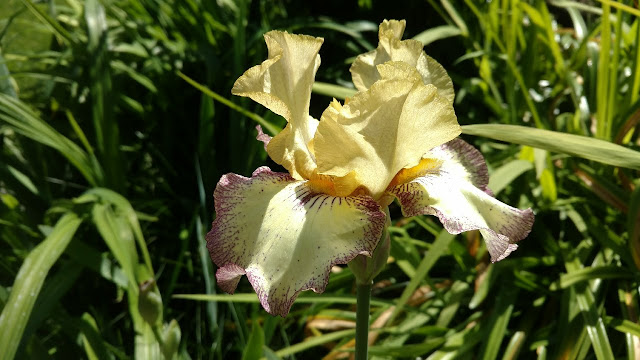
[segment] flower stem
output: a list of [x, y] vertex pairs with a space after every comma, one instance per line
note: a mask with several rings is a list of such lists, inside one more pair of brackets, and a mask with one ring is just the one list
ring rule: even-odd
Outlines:
[[365, 284], [357, 283], [357, 304], [356, 313], [355, 360], [368, 360], [368, 342], [369, 324], [370, 302], [372, 282]]

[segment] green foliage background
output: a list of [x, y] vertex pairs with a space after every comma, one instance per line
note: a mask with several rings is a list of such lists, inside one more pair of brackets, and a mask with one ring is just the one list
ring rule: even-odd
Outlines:
[[490, 186], [501, 200], [521, 208], [532, 207], [537, 214], [533, 232], [508, 259], [492, 265], [477, 231], [452, 237], [431, 217], [401, 219], [398, 208], [392, 207], [392, 261], [377, 278], [372, 301], [373, 340], [370, 358], [485, 359], [635, 359], [640, 357], [639, 293], [640, 243], [640, 143], [638, 134], [640, 118], [640, 12], [632, 1], [452, 0], [404, 1], [132, 0], [6, 0], [0, 3], [0, 342], [0, 359], [78, 358], [101, 359], [215, 359], [252, 358], [285, 359], [346, 358], [353, 349], [355, 306], [353, 279], [347, 267], [333, 273], [325, 294], [303, 293], [287, 318], [272, 317], [260, 308], [248, 282], [243, 279], [236, 295], [219, 294], [203, 238], [214, 216], [211, 194], [221, 174], [232, 172], [247, 175], [263, 163], [275, 168], [256, 139], [255, 124], [277, 131], [284, 121], [255, 103], [229, 95], [233, 82], [243, 71], [267, 58], [262, 33], [274, 29], [325, 37], [311, 112], [317, 118], [332, 97], [343, 98], [352, 93], [348, 68], [354, 57], [377, 46], [377, 24], [386, 18], [407, 19], [406, 35], [424, 42], [426, 52], [444, 65], [455, 83], [457, 114], [466, 138], [484, 152], [491, 172]]

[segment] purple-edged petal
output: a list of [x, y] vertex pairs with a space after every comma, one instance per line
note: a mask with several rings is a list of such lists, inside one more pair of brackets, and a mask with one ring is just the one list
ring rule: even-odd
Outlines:
[[436, 215], [440, 220], [447, 231], [454, 234], [477, 229], [482, 233], [493, 262], [502, 260], [517, 248], [516, 242], [526, 237], [530, 232], [534, 219], [532, 209], [520, 210], [505, 204], [495, 199], [486, 188], [487, 180], [486, 166], [480, 153], [462, 140], [457, 139], [433, 149], [427, 156], [436, 161], [426, 159], [434, 166], [413, 179], [389, 188], [389, 192], [399, 198], [404, 216], [413, 216], [421, 214]]
[[212, 259], [219, 268], [216, 275], [220, 285], [226, 292], [233, 292], [241, 276], [246, 274], [257, 294], [263, 307], [271, 314], [285, 316], [300, 291], [310, 289], [316, 292], [324, 292], [331, 267], [337, 264], [345, 264], [360, 254], [369, 255], [374, 250], [381, 235], [385, 222], [385, 215], [371, 198], [363, 196], [353, 197], [335, 197], [319, 193], [314, 193], [305, 181], [297, 181], [288, 174], [274, 173], [267, 167], [261, 167], [249, 178], [233, 174], [224, 175], [216, 187], [214, 195], [217, 216], [207, 237], [207, 245]]

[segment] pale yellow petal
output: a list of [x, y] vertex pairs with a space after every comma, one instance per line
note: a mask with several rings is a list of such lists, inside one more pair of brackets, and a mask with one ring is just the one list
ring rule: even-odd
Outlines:
[[282, 116], [289, 122], [286, 128], [271, 140], [267, 148], [268, 153], [274, 161], [288, 169], [293, 176], [299, 179], [308, 178], [315, 168], [313, 156], [307, 147], [314, 134], [318, 121], [309, 116], [309, 105], [312, 87], [316, 72], [320, 64], [319, 50], [324, 39], [278, 31], [271, 31], [264, 35], [270, 57], [262, 63], [247, 70], [236, 82], [232, 90], [233, 94], [250, 98]]
[[347, 177], [349, 184], [340, 184], [343, 188], [349, 185], [353, 191], [359, 186], [364, 186], [374, 198], [378, 199], [394, 177], [401, 169], [417, 165], [424, 154], [434, 147], [453, 139], [460, 134], [460, 129], [451, 103], [437, 92], [435, 86], [423, 84], [417, 71], [406, 63], [398, 62], [390, 62], [377, 67], [383, 77], [366, 91], [358, 93], [344, 106], [331, 105], [323, 114], [314, 139], [314, 146], [319, 173], [339, 177], [355, 172], [355, 182], [352, 177]]
[[406, 24], [405, 20], [384, 20], [379, 26], [379, 44], [376, 50], [358, 56], [351, 67], [352, 79], [354, 84], [358, 90], [362, 91], [367, 89], [381, 77], [377, 70], [376, 65], [391, 61], [401, 61], [415, 67], [422, 77], [424, 83], [435, 85], [440, 95], [452, 102], [454, 97], [454, 91], [452, 83], [445, 69], [436, 61], [424, 53], [422, 43], [415, 40], [401, 40]]

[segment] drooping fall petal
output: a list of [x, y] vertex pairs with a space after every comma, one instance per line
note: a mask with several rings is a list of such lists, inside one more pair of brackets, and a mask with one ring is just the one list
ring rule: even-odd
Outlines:
[[435, 60], [424, 53], [422, 43], [416, 40], [401, 40], [406, 26], [406, 20], [384, 20], [379, 27], [379, 44], [377, 49], [358, 56], [350, 69], [352, 76], [353, 83], [359, 91], [365, 91], [381, 78], [376, 66], [389, 61], [400, 61], [415, 67], [422, 77], [424, 83], [436, 86], [439, 94], [453, 103], [454, 93], [452, 82], [445, 69]]
[[516, 242], [526, 237], [531, 229], [534, 219], [532, 209], [520, 210], [507, 205], [494, 198], [486, 187], [488, 179], [486, 167], [482, 156], [474, 147], [459, 139], [457, 139], [433, 149], [423, 161], [431, 166], [415, 166], [415, 177], [411, 176], [412, 169], [408, 169], [399, 175], [405, 177], [405, 181], [393, 181], [397, 183], [388, 190], [399, 199], [404, 216], [413, 216], [421, 214], [436, 215], [448, 232], [456, 234], [466, 231], [479, 229], [485, 240], [492, 261], [500, 261], [517, 248]]
[[307, 147], [315, 132], [318, 121], [309, 115], [309, 105], [312, 87], [316, 72], [320, 64], [319, 50], [324, 39], [303, 35], [297, 35], [279, 31], [270, 31], [264, 35], [270, 57], [261, 64], [248, 69], [235, 83], [231, 93], [236, 95], [249, 97], [285, 118], [289, 122], [284, 130], [272, 139], [267, 148], [270, 157], [277, 163], [282, 165], [297, 179], [307, 179], [316, 167], [313, 156]]
[[[323, 114], [313, 142], [319, 174], [343, 177], [354, 171], [356, 180], [350, 184], [353, 191], [359, 186], [365, 187], [376, 200], [382, 195], [393, 177], [403, 168], [417, 165], [424, 154], [434, 147], [449, 141], [461, 133], [451, 102], [439, 95], [435, 86], [423, 84], [416, 70], [408, 64], [400, 62], [388, 62], [377, 67], [382, 79], [371, 86], [367, 91], [358, 93], [343, 106], [336, 102], [332, 103]], [[337, 179], [338, 184], [343, 179]], [[350, 181], [354, 177], [347, 177]]]
[[385, 215], [374, 200], [365, 196], [342, 198], [313, 192], [305, 181], [297, 181], [288, 174], [275, 173], [266, 167], [260, 167], [250, 179], [234, 174], [223, 175], [214, 193], [217, 216], [207, 237], [207, 245], [212, 259], [219, 268], [216, 276], [221, 289], [233, 293], [241, 276], [246, 274], [258, 296], [263, 307], [271, 314], [285, 316], [300, 291], [310, 289], [316, 292], [324, 292], [331, 267], [336, 264], [346, 264], [359, 254], [368, 255], [374, 250], [381, 235], [385, 222]]

